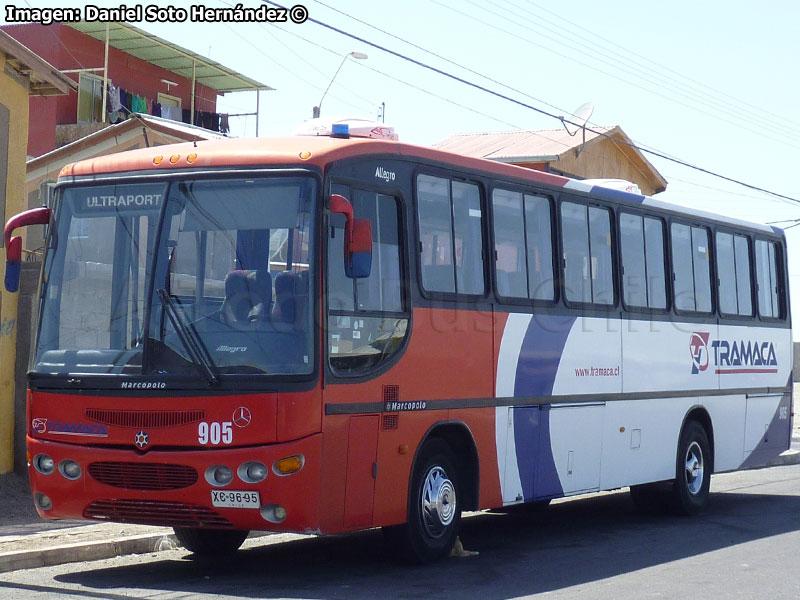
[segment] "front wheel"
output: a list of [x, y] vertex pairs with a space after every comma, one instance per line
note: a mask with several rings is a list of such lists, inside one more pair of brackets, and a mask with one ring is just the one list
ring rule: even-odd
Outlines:
[[672, 497], [672, 505], [677, 513], [687, 515], [695, 514], [705, 507], [708, 501], [712, 468], [712, 456], [707, 434], [704, 428], [697, 421], [690, 421], [683, 429], [679, 442], [676, 460], [676, 475]]
[[239, 548], [246, 538], [249, 532], [245, 530], [226, 530], [193, 528], [173, 527], [175, 534], [182, 547], [199, 556], [222, 556], [232, 554]]
[[455, 463], [452, 452], [447, 443], [439, 439], [432, 439], [423, 445], [412, 473], [406, 524], [390, 531], [391, 537], [401, 544], [401, 552], [413, 562], [426, 563], [443, 558], [449, 554], [456, 540], [461, 518], [461, 507], [458, 499], [460, 492]]

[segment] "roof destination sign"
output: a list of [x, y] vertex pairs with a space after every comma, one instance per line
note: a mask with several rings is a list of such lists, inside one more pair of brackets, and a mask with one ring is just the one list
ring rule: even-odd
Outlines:
[[85, 197], [85, 208], [130, 208], [134, 207], [143, 208], [149, 207], [153, 208], [157, 208], [161, 205], [162, 194], [122, 194], [118, 195], [94, 195]]
[[155, 184], [123, 184], [111, 186], [94, 186], [75, 188], [67, 188], [64, 193], [66, 202], [71, 202], [75, 213], [84, 216], [107, 216], [111, 214], [124, 214], [128, 215], [146, 213], [158, 212], [164, 200], [165, 185], [161, 183]]

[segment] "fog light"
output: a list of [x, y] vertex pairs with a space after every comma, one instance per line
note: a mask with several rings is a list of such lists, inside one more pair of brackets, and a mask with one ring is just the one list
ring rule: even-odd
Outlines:
[[304, 455], [295, 455], [293, 456], [287, 457], [277, 460], [273, 465], [273, 471], [276, 475], [283, 476], [289, 475], [298, 472], [304, 467]]
[[78, 463], [72, 460], [67, 459], [60, 462], [59, 465], [59, 470], [62, 475], [66, 478], [71, 480], [75, 480], [81, 477], [82, 472], [81, 468]]
[[37, 454], [34, 458], [32, 463], [35, 469], [39, 472], [45, 475], [48, 475], [54, 472], [55, 466], [53, 459], [49, 456], [45, 454]]
[[279, 523], [285, 520], [287, 515], [286, 509], [279, 505], [272, 504], [263, 506], [260, 510], [260, 513], [264, 519], [272, 523]]
[[239, 478], [243, 481], [249, 483], [257, 483], [264, 480], [268, 473], [267, 467], [263, 464], [258, 462], [247, 462], [239, 466], [238, 471]]
[[208, 483], [214, 486], [219, 487], [227, 485], [232, 481], [234, 475], [231, 469], [222, 465], [215, 465], [205, 470], [205, 477]]
[[44, 511], [48, 510], [52, 507], [52, 503], [49, 497], [42, 493], [36, 493], [34, 497], [37, 507]]

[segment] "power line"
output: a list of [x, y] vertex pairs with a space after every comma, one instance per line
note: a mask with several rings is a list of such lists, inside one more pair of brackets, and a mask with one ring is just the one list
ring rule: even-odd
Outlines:
[[[489, 23], [484, 19], [480, 19], [472, 14], [450, 7], [439, 0], [434, 0], [434, 2], [464, 17], [479, 23], [484, 27], [488, 26], [502, 33], [556, 55], [563, 59], [567, 60], [627, 84], [638, 89], [661, 98], [665, 98], [679, 105], [704, 115], [729, 124], [759, 136], [795, 149], [800, 149], [800, 147], [785, 137], [776, 137], [769, 135], [762, 130], [749, 127], [725, 117], [717, 112], [708, 111], [676, 98], [663, 95], [659, 92], [639, 83], [635, 82], [571, 56], [559, 52], [549, 45], [541, 44], [503, 28]], [[470, 0], [461, 0], [480, 8], [481, 14], [488, 13], [497, 16], [497, 13], [487, 9], [483, 4], [479, 4]], [[619, 64], [613, 64], [594, 55], [588, 55], [594, 60], [601, 64], [610, 65], [619, 69]], [[564, 41], [547, 36], [551, 40], [561, 43]], [[577, 50], [586, 55], [584, 51]], [[651, 80], [646, 83], [653, 83]]]
[[[365, 44], [428, 70], [517, 105], [580, 128], [585, 127], [583, 123], [576, 123], [563, 116], [559, 116], [468, 80], [388, 48], [309, 16], [307, 20], [335, 32]], [[792, 201], [800, 204], [800, 200], [726, 176], [673, 157], [629, 143], [586, 126], [587, 130], [605, 138], [628, 145], [641, 151], [683, 166], [742, 186], [754, 190]], [[289, 10], [273, 0], [261, 0], [266, 3], [285, 10]]]

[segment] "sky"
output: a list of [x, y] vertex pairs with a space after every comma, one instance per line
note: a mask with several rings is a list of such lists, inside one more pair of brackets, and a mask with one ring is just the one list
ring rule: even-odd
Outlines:
[[[559, 129], [559, 120], [471, 87], [391, 55], [368, 41], [553, 114], [567, 116], [587, 101], [595, 106], [588, 125], [618, 125], [640, 146], [785, 197], [781, 199], [648, 154], [647, 158], [669, 183], [657, 199], [763, 223], [800, 220], [800, 180], [797, 176], [800, 153], [800, 34], [800, 3], [778, 0], [756, 5], [738, 0], [647, 2], [628, 0], [566, 0], [556, 3], [533, 0], [302, 0], [310, 19], [304, 23], [134, 23], [141, 28], [212, 59], [276, 89], [260, 93], [259, 136], [286, 136], [311, 115], [340, 64], [341, 68], [321, 104], [321, 115], [376, 118], [383, 103], [385, 123], [394, 127], [401, 141], [428, 146], [454, 133]], [[800, 311], [800, 227], [787, 229], [793, 312]], [[220, 112], [243, 113], [256, 111], [255, 92], [224, 95], [217, 104]], [[23, 7], [85, 7], [69, 0], [14, 0], [5, 3]], [[257, 133], [255, 116], [232, 118], [232, 134], [251, 137]], [[188, 8], [191, 2], [153, 0], [144, 4]], [[233, 7], [231, 0], [206, 0], [205, 7]], [[365, 60], [344, 57], [353, 50], [369, 55]], [[97, 1], [97, 7], [118, 7], [122, 2]], [[261, 6], [260, 0], [242, 0], [243, 6]], [[336, 28], [340, 33], [313, 22], [312, 18]]]

